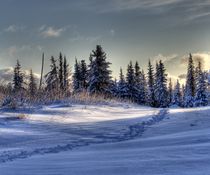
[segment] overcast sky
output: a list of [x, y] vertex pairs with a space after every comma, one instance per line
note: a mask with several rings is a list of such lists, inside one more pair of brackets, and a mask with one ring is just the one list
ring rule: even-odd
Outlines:
[[159, 59], [163, 59], [171, 76], [176, 77], [185, 72], [186, 55], [191, 51], [198, 58], [202, 60], [206, 63], [205, 68], [210, 69], [210, 0], [8, 0], [1, 0], [0, 5], [0, 68], [14, 66], [16, 59], [19, 59], [25, 69], [33, 68], [36, 73], [40, 71], [41, 52], [45, 52], [47, 59], [52, 55], [57, 56], [60, 51], [64, 53], [71, 64], [74, 62], [74, 58], [83, 59], [88, 59], [91, 50], [94, 49], [96, 44], [101, 44], [107, 54], [108, 59], [113, 63], [112, 67], [114, 76], [118, 76], [119, 68], [121, 67], [126, 68], [127, 63], [131, 60], [138, 60], [142, 68], [146, 68], [149, 57], [154, 62]]

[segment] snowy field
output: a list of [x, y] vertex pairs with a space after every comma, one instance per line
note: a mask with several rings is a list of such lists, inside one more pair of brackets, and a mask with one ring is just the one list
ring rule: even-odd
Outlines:
[[2, 110], [0, 116], [0, 175], [75, 175], [104, 175], [110, 174], [114, 175], [118, 174], [139, 175], [210, 175], [210, 107], [187, 109], [157, 109], [127, 105], [108, 105], [104, 106], [100, 105], [96, 106], [86, 105], [52, 105], [30, 110], [10, 111]]

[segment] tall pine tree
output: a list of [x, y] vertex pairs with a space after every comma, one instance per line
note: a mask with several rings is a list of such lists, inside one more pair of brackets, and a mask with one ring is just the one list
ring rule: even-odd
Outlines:
[[170, 77], [169, 81], [168, 92], [168, 100], [170, 106], [172, 104], [173, 96], [173, 92], [172, 81]]
[[66, 93], [69, 88], [69, 66], [67, 62], [66, 57], [64, 56], [63, 71], [63, 82], [64, 90]]
[[13, 84], [13, 90], [16, 92], [24, 89], [23, 84], [23, 73], [21, 71], [21, 66], [19, 62], [19, 60], [17, 60], [17, 63], [14, 69]]
[[89, 93], [94, 94], [92, 93], [102, 94], [106, 94], [110, 91], [109, 90], [111, 83], [111, 77], [110, 62], [107, 62], [106, 53], [105, 53], [100, 45], [96, 45], [96, 50], [93, 50], [91, 56], [91, 62], [89, 68], [90, 68], [89, 73], [88, 89]]
[[183, 105], [182, 104], [182, 93], [181, 92], [179, 80], [178, 79], [174, 90], [173, 97], [173, 104], [179, 106]]
[[148, 75], [147, 73], [148, 79], [148, 90], [147, 97], [148, 95], [147, 100], [147, 102], [150, 106], [155, 107], [156, 105], [155, 99], [154, 86], [154, 71], [151, 63], [149, 59], [148, 68]]
[[73, 88], [74, 92], [80, 92], [82, 90], [81, 87], [81, 69], [80, 65], [77, 60], [76, 58], [75, 60], [74, 70], [73, 77]]
[[37, 85], [33, 72], [31, 68], [30, 73], [29, 80], [28, 89], [30, 96], [33, 97], [36, 95], [37, 89]]
[[128, 99], [130, 99], [132, 101], [136, 101], [136, 94], [138, 93], [137, 90], [136, 86], [135, 73], [131, 60], [127, 68], [126, 80], [127, 94]]
[[156, 103], [157, 101], [156, 107], [167, 107], [169, 105], [168, 100], [167, 82], [167, 74], [164, 72], [166, 71], [164, 65], [160, 59], [159, 64], [157, 64], [156, 76], [155, 89], [155, 93]]
[[51, 60], [50, 71], [45, 75], [46, 83], [46, 90], [48, 91], [52, 91], [57, 92], [59, 87], [59, 81], [58, 72], [55, 58], [52, 55], [50, 62]]
[[80, 69], [80, 74], [81, 88], [86, 91], [88, 86], [88, 73], [87, 66], [85, 60], [81, 60], [80, 67], [81, 71]]
[[186, 81], [184, 96], [184, 106], [187, 107], [193, 107], [194, 103], [195, 91], [195, 72], [193, 60], [192, 56], [190, 53], [188, 63], [188, 67]]
[[198, 106], [206, 106], [208, 104], [207, 91], [207, 82], [206, 73], [202, 71], [201, 64], [201, 62], [199, 62], [197, 69], [196, 84], [196, 88], [195, 101], [195, 105]]
[[127, 95], [127, 88], [125, 78], [123, 74], [123, 71], [121, 67], [120, 70], [119, 80], [117, 84], [117, 97], [121, 98], [125, 98]]
[[63, 78], [64, 80], [63, 75], [63, 57], [61, 52], [60, 51], [59, 58], [59, 74], [58, 72], [59, 76], [58, 74], [59, 78], [59, 85], [60, 91], [63, 91], [64, 89], [64, 83]]

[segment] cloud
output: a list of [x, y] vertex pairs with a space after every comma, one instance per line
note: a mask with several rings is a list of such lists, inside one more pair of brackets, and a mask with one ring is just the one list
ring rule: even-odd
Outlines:
[[42, 46], [38, 45], [33, 45], [35, 46], [31, 45], [25, 45], [19, 46], [13, 45], [15, 46], [9, 46], [11, 47], [7, 48], [7, 54], [11, 57], [17, 57], [18, 55], [18, 54], [29, 51], [29, 52], [37, 50], [40, 51], [42, 51]]
[[62, 33], [66, 30], [66, 27], [56, 29], [56, 28], [51, 27], [41, 26], [39, 30], [40, 31], [42, 36], [45, 38], [55, 38], [60, 37]]
[[177, 54], [173, 54], [171, 55], [165, 56], [161, 54], [159, 54], [153, 58], [152, 59], [153, 64], [154, 64], [160, 60], [163, 60], [161, 61], [165, 64], [171, 64], [169, 63], [174, 62], [174, 60], [177, 60], [178, 56]]
[[23, 26], [11, 25], [4, 29], [5, 32], [9, 32], [14, 33], [18, 31], [21, 31], [25, 29], [25, 26]]
[[111, 36], [114, 36], [115, 35], [115, 31], [116, 30], [112, 29], [110, 31]]
[[[196, 52], [198, 53], [193, 53], [192, 55], [195, 66], [197, 66], [199, 61], [201, 62], [202, 66], [203, 69], [205, 70], [209, 70], [210, 68], [210, 52]], [[189, 63], [188, 62], [189, 55], [184, 55], [181, 59], [181, 66], [185, 66]]]
[[73, 36], [73, 37], [69, 39], [71, 43], [72, 42], [85, 41], [90, 43], [94, 43], [99, 41], [99, 39], [100, 41], [102, 37], [100, 36], [84, 36], [77, 32], [75, 32], [75, 36]]

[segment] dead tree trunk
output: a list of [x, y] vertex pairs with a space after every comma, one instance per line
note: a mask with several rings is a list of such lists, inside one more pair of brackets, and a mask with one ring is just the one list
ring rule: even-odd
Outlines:
[[44, 52], [42, 55], [42, 61], [41, 74], [39, 88], [40, 91], [42, 87], [42, 85], [43, 74], [44, 64]]

